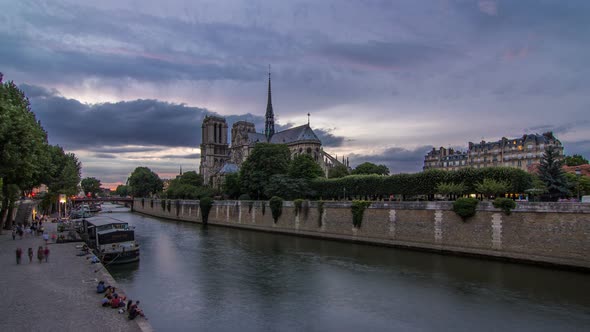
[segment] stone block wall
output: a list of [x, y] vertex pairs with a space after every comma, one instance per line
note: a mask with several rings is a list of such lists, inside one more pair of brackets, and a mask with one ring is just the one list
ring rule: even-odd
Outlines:
[[[488, 202], [480, 202], [476, 216], [464, 221], [452, 211], [452, 204], [448, 202], [375, 202], [365, 211], [361, 227], [353, 228], [350, 202], [325, 201], [321, 215], [318, 202], [304, 202], [299, 210], [293, 202], [284, 202], [282, 215], [275, 224], [268, 201], [215, 201], [209, 216], [209, 224], [266, 231], [404, 247], [487, 256], [590, 269], [590, 203], [537, 203], [519, 202], [517, 208], [508, 216]], [[162, 209], [160, 200], [144, 199], [143, 205], [140, 198], [134, 201], [134, 211], [158, 217], [200, 223], [202, 219], [198, 201], [172, 201], [170, 211]]]

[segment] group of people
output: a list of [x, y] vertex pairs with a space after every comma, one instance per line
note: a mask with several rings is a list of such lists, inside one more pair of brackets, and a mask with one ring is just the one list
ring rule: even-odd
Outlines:
[[[46, 245], [44, 249], [43, 246], [39, 246], [37, 252], [37, 257], [39, 261], [41, 264], [44, 258], [46, 262], [48, 262], [48, 259], [50, 252], [49, 248]], [[19, 264], [21, 263], [23, 251], [19, 246], [16, 250], [16, 263]], [[28, 253], [29, 263], [31, 263], [33, 258], [33, 250], [30, 246], [28, 249]]]
[[42, 224], [42, 221], [33, 221], [30, 226], [23, 225], [19, 224], [12, 227], [12, 237], [15, 241], [18, 234], [20, 240], [24, 237], [36, 235], [43, 235], [44, 239], [48, 236]]
[[128, 313], [128, 318], [131, 320], [135, 319], [137, 316], [141, 316], [145, 318], [143, 311], [139, 307], [140, 300], [133, 302], [130, 298], [129, 300], [124, 296], [119, 296], [116, 291], [115, 287], [105, 285], [104, 281], [99, 281], [96, 290], [97, 293], [102, 294], [104, 293], [104, 297], [101, 301], [101, 305], [104, 307], [109, 307], [114, 309], [118, 309], [118, 312], [122, 314], [126, 312]]

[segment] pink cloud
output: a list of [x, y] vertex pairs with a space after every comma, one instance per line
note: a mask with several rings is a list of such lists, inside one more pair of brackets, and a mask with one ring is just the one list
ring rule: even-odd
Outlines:
[[497, 3], [493, 0], [479, 0], [478, 5], [479, 9], [481, 12], [491, 16], [496, 16], [497, 14]]
[[524, 46], [517, 49], [510, 49], [505, 52], [503, 56], [504, 61], [505, 60], [512, 60], [521, 59], [527, 57], [527, 56], [529, 52], [529, 48], [528, 46]]

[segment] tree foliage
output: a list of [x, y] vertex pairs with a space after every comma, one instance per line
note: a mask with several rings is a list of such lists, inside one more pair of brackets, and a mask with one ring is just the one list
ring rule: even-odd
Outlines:
[[383, 165], [377, 165], [373, 163], [367, 162], [366, 162], [359, 165], [353, 170], [352, 170], [351, 174], [356, 175], [362, 175], [360, 174], [368, 175], [372, 174], [383, 175], [389, 175], [389, 170], [387, 166]]
[[89, 193], [94, 199], [96, 196], [96, 194], [100, 192], [101, 182], [100, 180], [93, 177], [85, 177], [81, 182], [81, 187], [87, 197]]
[[559, 159], [558, 151], [552, 146], [548, 146], [545, 151], [538, 167], [539, 177], [545, 185], [547, 189], [546, 200], [556, 200], [569, 194], [568, 183], [563, 170], [562, 169], [562, 163]]
[[121, 197], [125, 197], [129, 195], [129, 189], [127, 185], [119, 185], [116, 187], [115, 194]]
[[493, 179], [488, 178], [484, 178], [483, 181], [476, 183], [475, 189], [477, 193], [487, 196], [495, 196], [503, 194], [508, 192], [510, 187], [509, 183], [505, 181], [501, 181]]
[[587, 164], [589, 163], [587, 159], [582, 156], [582, 155], [575, 154], [571, 156], [566, 156], [564, 159], [564, 164], [567, 166], [577, 166]]
[[317, 162], [314, 161], [312, 157], [306, 154], [301, 154], [296, 156], [290, 161], [287, 174], [290, 178], [297, 179], [311, 179], [324, 176], [324, 172]]
[[297, 198], [301, 198], [311, 196], [313, 196], [313, 192], [311, 192], [308, 181], [304, 179], [296, 179], [288, 177], [289, 176], [278, 174], [280, 175], [274, 175], [270, 178], [268, 183], [264, 191], [264, 195], [267, 197], [278, 196], [290, 200]]
[[51, 146], [50, 144], [47, 148], [50, 162], [46, 165], [42, 182], [46, 184], [50, 193], [54, 193], [65, 194], [69, 196], [74, 195], [78, 193], [78, 185], [81, 179], [80, 175], [81, 171], [81, 164], [73, 153], [65, 153], [63, 149], [59, 146]]
[[287, 174], [290, 161], [290, 151], [286, 145], [280, 144], [258, 143], [254, 147], [246, 160], [242, 165], [239, 175], [242, 187], [242, 192], [248, 194], [252, 197], [260, 198], [265, 196], [265, 190], [269, 183], [270, 179], [273, 175], [283, 174]]
[[29, 102], [23, 92], [12, 82], [3, 83], [0, 73], [0, 177], [2, 181], [2, 193], [3, 199], [0, 209], [0, 227], [3, 223], [8, 228], [12, 226], [8, 223], [5, 224], [6, 217], [15, 199], [14, 190], [18, 193], [29, 190], [41, 184], [49, 161], [49, 150], [47, 146], [47, 135], [31, 110]]
[[232, 173], [225, 175], [222, 187], [223, 192], [231, 199], [235, 199], [239, 197], [240, 197], [241, 191], [241, 184], [240, 182], [239, 173]]
[[496, 198], [493, 202], [493, 206], [502, 210], [506, 215], [510, 215], [512, 209], [516, 208], [516, 202], [513, 200], [509, 198]]
[[442, 182], [436, 185], [436, 192], [439, 194], [446, 196], [444, 197], [448, 197], [451, 195], [460, 195], [464, 193], [465, 193], [466, 186], [462, 183], [452, 183]]
[[475, 193], [477, 183], [481, 182], [486, 178], [509, 183], [508, 193], [522, 193], [527, 189], [531, 188], [533, 177], [532, 175], [520, 169], [505, 167], [490, 167], [488, 168], [466, 168], [455, 171], [429, 170], [420, 173], [408, 174], [397, 174], [389, 176], [369, 175], [354, 175], [333, 179], [318, 178], [311, 181], [311, 190], [315, 192], [315, 196], [324, 199], [334, 199], [341, 198], [346, 190], [346, 196], [353, 197], [362, 197], [398, 195], [409, 197], [421, 195], [425, 197], [431, 197], [438, 193], [437, 186], [441, 183], [463, 183], [465, 187], [465, 193]]
[[199, 199], [206, 196], [211, 196], [211, 189], [204, 187], [202, 176], [194, 171], [188, 171], [170, 181], [168, 188], [165, 193], [167, 198], [176, 199]]
[[148, 168], [146, 167], [137, 167], [130, 176], [127, 181], [128, 185], [129, 192], [132, 196], [137, 197], [147, 197], [156, 193], [161, 192], [163, 187], [163, 183], [159, 176]]
[[339, 164], [328, 170], [328, 178], [339, 178], [344, 177], [350, 175], [349, 168], [342, 164]]
[[205, 226], [208, 222], [208, 217], [211, 209], [213, 205], [213, 201], [214, 200], [207, 196], [206, 197], [202, 197], [199, 202], [199, 204], [201, 211], [202, 221]]

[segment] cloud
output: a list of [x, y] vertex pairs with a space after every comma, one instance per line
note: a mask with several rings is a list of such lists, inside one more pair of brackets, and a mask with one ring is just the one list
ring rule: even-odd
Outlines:
[[461, 54], [449, 46], [444, 46], [437, 43], [429, 42], [419, 43], [421, 42], [381, 41], [369, 41], [362, 43], [332, 43], [319, 46], [318, 53], [326, 58], [330, 62], [336, 61], [370, 67], [377, 69], [387, 69], [391, 70], [402, 69], [419, 64], [424, 64], [437, 59], [452, 56], [458, 58]]
[[492, 0], [479, 0], [478, 3], [478, 7], [481, 12], [491, 16], [495, 16], [498, 14], [498, 10], [496, 1]]
[[421, 146], [414, 149], [409, 149], [398, 147], [391, 147], [378, 154], [367, 155], [355, 154], [351, 154], [349, 157], [352, 167], [356, 166], [364, 162], [370, 162], [376, 164], [382, 164], [388, 167], [390, 171], [390, 174], [401, 173], [412, 173], [421, 171], [423, 166], [424, 157], [433, 147], [429, 145]]
[[96, 158], [105, 159], [115, 159], [118, 157], [112, 154], [100, 153], [96, 153], [98, 154], [94, 154], [95, 159]]
[[164, 155], [159, 157], [159, 158], [170, 159], [197, 159], [201, 157], [200, 153], [192, 153], [194, 154], [182, 155]]

